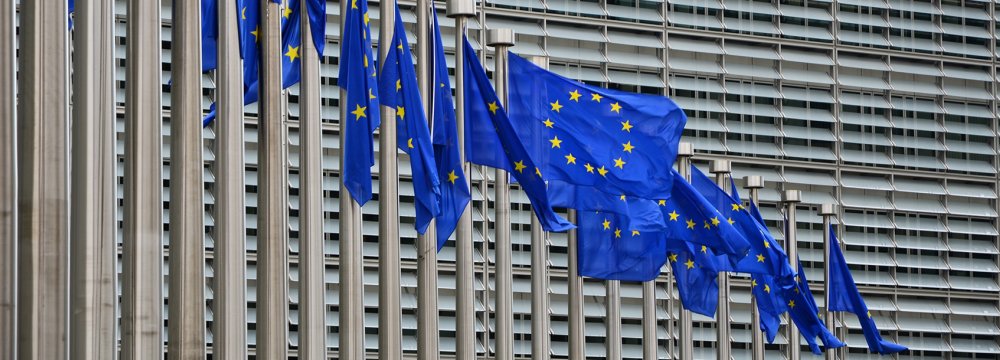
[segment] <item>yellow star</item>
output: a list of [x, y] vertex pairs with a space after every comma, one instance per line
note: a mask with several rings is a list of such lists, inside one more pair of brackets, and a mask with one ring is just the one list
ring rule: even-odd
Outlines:
[[537, 166], [535, 169], [535, 174], [539, 177], [541, 177], [542, 176], [540, 172], [540, 170]]
[[357, 9], [357, 3], [356, 5], [357, 0], [352, 0], [351, 3], [351, 8], [353, 9]]
[[687, 228], [690, 229], [694, 229], [695, 225], [695, 223], [693, 220], [689, 219], [686, 222]]
[[373, 94], [373, 90], [371, 87], [369, 90], [369, 97], [370, 99], [374, 99], [377, 97]]
[[707, 253], [707, 247], [708, 246], [702, 245], [700, 250], [701, 250], [702, 253]]
[[543, 123], [547, 128], [553, 128], [554, 122], [553, 123], [550, 119], [546, 119]]
[[366, 53], [365, 55], [364, 53], [363, 58], [363, 66], [366, 68], [368, 68], [369, 62], [369, 60]]
[[243, 7], [241, 10], [241, 18], [242, 20], [246, 20], [247, 19], [245, 13], [247, 9], [245, 8], [247, 7]]
[[689, 258], [685, 264], [687, 269], [693, 269], [694, 267], [694, 262], [690, 259]]
[[617, 228], [616, 228], [614, 232], [615, 234], [615, 238], [620, 238], [621, 232], [621, 230]]
[[592, 101], [600, 102], [603, 97], [600, 94], [594, 93], [591, 94]]
[[758, 284], [755, 279], [752, 279], [752, 283], [751, 281], [752, 287], [756, 287]]
[[407, 144], [408, 148], [413, 149], [414, 147], [413, 143], [413, 139], [411, 138], [409, 138], [407, 142]]
[[763, 263], [765, 259], [765, 257], [763, 255], [759, 254], [757, 256], [756, 254], [757, 261]]
[[733, 203], [732, 205], [731, 203], [732, 211], [738, 211], [740, 209], [740, 205], [735, 203]]
[[259, 41], [258, 40], [259, 32], [259, 24], [256, 28], [255, 26], [255, 30], [250, 33], [255, 37], [255, 42]]
[[677, 260], [678, 255], [674, 253], [671, 253], [669, 256], [669, 258], [670, 262], [674, 262], [674, 264]]
[[604, 230], [609, 230], [610, 228], [610, 221], [606, 219], [605, 219], [603, 223], [602, 223]]
[[764, 247], [766, 248], [770, 248], [770, 246], [769, 242], [765, 240], [764, 243]]
[[557, 100], [554, 102], [549, 104], [551, 105], [551, 110], [555, 111], [556, 112], [560, 112], [560, 110], [563, 106], [559, 104], [559, 101]]
[[764, 286], [764, 290], [766, 293], [770, 293], [770, 288], [768, 284], [765, 284]]
[[639, 236], [640, 234], [641, 233], [637, 230], [632, 230], [631, 233], [632, 236]]
[[288, 49], [288, 51], [284, 54], [289, 58], [289, 62], [294, 62], [296, 58], [300, 57], [299, 56], [299, 48], [301, 47], [293, 47], [289, 44]]
[[626, 143], [622, 144], [623, 148], [623, 151], [626, 152], [631, 153], [635, 146], [632, 145], [630, 141], [629, 141]]
[[450, 183], [455, 184], [455, 182], [458, 178], [458, 177], [453, 169], [452, 171], [451, 171], [447, 174], [448, 176], [448, 180]]
[[794, 291], [797, 295], [800, 291], [798, 290], [800, 289], [796, 287], [794, 290]]
[[718, 217], [714, 217], [711, 219], [712, 225], [717, 226], [720, 224], [720, 219], [719, 221]]
[[662, 200], [658, 200], [658, 205], [661, 206], [665, 206], [666, 204], [666, 200], [660, 199]]
[[870, 311], [867, 311], [867, 317], [869, 318], [873, 317], [872, 316]]
[[611, 111], [613, 112], [620, 113], [621, 107], [618, 102], [611, 104]]
[[[370, 18], [368, 13], [366, 12], [363, 17], [364, 23], [366, 25], [368, 25], [370, 22]], [[364, 36], [364, 31], [363, 34]]]
[[552, 139], [548, 140], [551, 144], [551, 147], [554, 148], [560, 148], [560, 143], [561, 145], [562, 140], [558, 139], [557, 135], [556, 137], [555, 135]]
[[488, 104], [489, 110], [492, 114], [496, 114], [496, 112], [499, 108], [495, 101]]
[[672, 221], [678, 221], [679, 215], [675, 210], [668, 214], [669, 216], [669, 220]]
[[620, 200], [625, 201], [626, 201], [626, 195], [622, 194], [621, 196], [620, 194]]
[[356, 105], [356, 109], [350, 113], [356, 116], [356, 121], [363, 117], [366, 117], [366, 111], [367, 107], [363, 107], [357, 104]]
[[519, 172], [519, 173], [523, 173], [523, 169], [524, 169], [528, 166], [524, 165], [523, 159], [522, 161], [519, 161], [515, 162], [515, 170]]
[[597, 169], [599, 174], [602, 176], [604, 176], [607, 174], [608, 170], [606, 170], [604, 166], [601, 166], [601, 167]]
[[578, 102], [581, 95], [577, 90], [575, 90], [569, 93], [570, 97], [570, 100]]
[[794, 308], [795, 307], [795, 303], [794, 300], [790, 300], [788, 304], [788, 305], [790, 308]]
[[633, 126], [631, 125], [629, 120], [625, 120], [627, 121], [621, 122], [622, 126], [622, 131], [630, 132], [631, 128], [633, 128]]
[[404, 49], [402, 41], [400, 41], [397, 46], [397, 49], [402, 50]]
[[703, 221], [703, 227], [706, 229], [710, 229], [711, 227], [708, 221]]
[[731, 218], [728, 218], [727, 221], [730, 225], [732, 225], [736, 222]]
[[571, 153], [565, 156], [565, 157], [567, 161], [567, 164], [576, 164], [576, 159]]
[[401, 85], [401, 80], [397, 80], [395, 84], [396, 91], [398, 91], [400, 90], [402, 86]]
[[405, 108], [401, 106], [397, 106], [396, 113], [397, 117], [401, 118], [402, 120], [405, 116]]
[[292, 8], [291, 10], [290, 6], [286, 5], [283, 10], [283, 12], [282, 16], [287, 19], [289, 18], [292, 12]]
[[593, 173], [594, 172], [594, 168], [591, 164], [587, 163], [585, 163], [585, 167], [587, 172], [589, 173]]
[[615, 165], [614, 166], [619, 168], [622, 169], [623, 169], [623, 165], [627, 163], [621, 159], [623, 158], [620, 157], [614, 160]]

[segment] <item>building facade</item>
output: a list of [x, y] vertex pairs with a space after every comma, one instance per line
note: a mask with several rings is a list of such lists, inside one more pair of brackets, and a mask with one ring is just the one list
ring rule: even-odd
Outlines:
[[[838, 227], [847, 260], [884, 337], [911, 348], [901, 359], [980, 359], [1000, 357], [1000, 257], [997, 228], [998, 142], [997, 44], [1000, 39], [1000, 4], [968, 0], [491, 0], [478, 3], [479, 17], [470, 22], [469, 35], [481, 51], [486, 28], [513, 28], [516, 32], [515, 54], [548, 56], [553, 71], [584, 82], [628, 91], [668, 95], [686, 110], [689, 120], [683, 136], [696, 147], [695, 164], [706, 171], [709, 159], [732, 159], [737, 181], [748, 175], [763, 175], [766, 187], [759, 193], [766, 222], [773, 235], [783, 241], [783, 218], [776, 205], [782, 190], [802, 190], [804, 203], [799, 207], [798, 248], [818, 301], [822, 305], [822, 227], [818, 203], [840, 204]], [[330, 1], [327, 7], [327, 43], [322, 66], [327, 330], [330, 355], [335, 356], [338, 346], [339, 93], [337, 88], [340, 24], [339, 3]], [[473, 212], [475, 241], [478, 356], [492, 358], [494, 288], [492, 234], [492, 171], [474, 170]], [[527, 359], [530, 351], [530, 212], [526, 197], [516, 191], [512, 197], [515, 353]], [[416, 356], [416, 257], [413, 198], [407, 157], [400, 153], [400, 176], [404, 354]], [[290, 251], [290, 343], [297, 348], [298, 300], [298, 89], [288, 90]], [[247, 206], [249, 347], [255, 347], [257, 168], [256, 105], [247, 106]], [[567, 242], [565, 234], [549, 234], [552, 358], [567, 357]], [[378, 329], [377, 204], [363, 207], [366, 348], [375, 359]], [[455, 244], [451, 240], [439, 254], [441, 347], [443, 358], [455, 357]], [[587, 357], [605, 357], [605, 282], [584, 281]], [[641, 359], [641, 285], [622, 284], [622, 328], [624, 358]], [[749, 280], [736, 276], [732, 293], [732, 342], [736, 359], [750, 358]], [[123, 172], [125, 53], [125, 3], [118, 0], [116, 33], [119, 177]], [[207, 128], [205, 157], [207, 277], [213, 286], [214, 132]], [[678, 310], [666, 301], [670, 286], [663, 276], [657, 283], [660, 357], [677, 350], [669, 342]], [[697, 358], [714, 359], [715, 320], [695, 316], [695, 344]], [[850, 359], [870, 357], [856, 319], [846, 316]], [[454, 67], [454, 21], [443, 16], [444, 2], [437, 2], [450, 65]], [[170, 77], [170, 11], [163, 11], [164, 84]], [[169, 206], [169, 128], [164, 126], [164, 207]], [[774, 345], [767, 345], [768, 358], [782, 358], [788, 341], [780, 334]], [[207, 110], [214, 94], [213, 74], [204, 75], [204, 105]], [[414, 27], [413, 1], [401, 1], [407, 28]], [[372, 35], [377, 36], [379, 3], [371, 5]], [[164, 86], [164, 121], [169, 121], [170, 91]], [[492, 68], [492, 49], [484, 49], [487, 67]], [[164, 243], [169, 229], [169, 213], [164, 212]], [[119, 206], [123, 206], [123, 179], [119, 178]], [[211, 322], [212, 292], [208, 290], [208, 317]]]

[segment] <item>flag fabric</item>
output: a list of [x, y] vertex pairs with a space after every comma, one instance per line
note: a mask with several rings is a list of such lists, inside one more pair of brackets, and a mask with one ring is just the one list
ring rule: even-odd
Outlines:
[[285, 0], [282, 11], [282, 55], [283, 89], [288, 88], [300, 82], [301, 78], [301, 59], [300, 55], [301, 47], [301, 21], [300, 0]]
[[602, 212], [584, 211], [578, 213], [578, 248], [578, 271], [580, 275], [598, 279], [642, 282], [656, 279], [667, 259], [666, 252], [666, 239], [662, 232], [643, 232], [629, 226], [629, 220], [618, 214]]
[[[324, 53], [326, 40], [325, 38], [326, 26], [326, 0], [306, 0], [306, 10], [309, 21], [309, 27], [312, 40], [318, 56], [322, 59]], [[298, 0], [290, 0], [294, 1]]]
[[688, 182], [675, 170], [670, 169], [675, 179], [675, 184], [672, 188], [668, 199], [658, 200], [668, 228], [668, 238], [700, 245], [704, 245], [715, 253], [737, 259], [745, 257], [749, 249], [750, 245], [740, 232]]
[[448, 71], [436, 10], [434, 12], [432, 33], [434, 37], [433, 71], [433, 80], [434, 88], [432, 110], [434, 155], [438, 174], [441, 178], [440, 214], [436, 218], [438, 252], [456, 229], [459, 219], [472, 198], [463, 168], [458, 140], [456, 117]]
[[74, 27], [73, 24], [73, 20], [72, 16], [75, 10], [75, 1], [73, 0], [68, 0], [67, 7], [68, 5], [68, 28], [71, 29]]
[[718, 305], [718, 296], [719, 290], [717, 281], [718, 271], [716, 267], [717, 257], [704, 245], [700, 246], [687, 242], [668, 239], [666, 243], [667, 251], [667, 257], [674, 275], [682, 305], [687, 310], [713, 318]]
[[202, 57], [202, 71], [205, 72], [213, 70], [217, 68], [217, 44], [219, 27], [218, 24], [218, 5], [217, 0], [201, 0], [201, 35]]
[[[751, 274], [752, 295], [756, 298], [761, 329], [765, 334], [769, 343], [773, 343], [779, 329], [781, 322], [780, 318], [783, 313], [787, 311], [786, 304], [782, 297], [780, 288], [777, 284], [774, 277], [769, 275], [755, 274]], [[755, 204], [751, 202], [749, 212], [754, 221], [766, 232], [767, 238], [771, 241], [770, 246], [781, 251], [781, 248], [766, 229], [763, 218]], [[785, 261], [787, 261], [787, 255], [784, 256]], [[735, 193], [735, 184], [732, 184]]]
[[907, 347], [884, 340], [881, 336], [871, 315], [855, 283], [840, 247], [832, 225], [830, 229], [830, 264], [830, 277], [829, 281], [830, 293], [830, 303], [828, 307], [828, 311], [843, 311], [853, 313], [857, 316], [869, 348], [873, 352], [884, 355], [908, 351]]
[[591, 186], [606, 190], [614, 195], [622, 194], [654, 200], [669, 192], [673, 182], [670, 174], [686, 119], [683, 110], [667, 97], [630, 93], [591, 86], [566, 78], [544, 69], [511, 52], [509, 57], [510, 91], [509, 115], [513, 125], [532, 158], [549, 180], [559, 180], [583, 186]]
[[375, 164], [373, 133], [380, 124], [380, 116], [375, 64], [372, 49], [367, 0], [351, 0], [346, 15], [342, 38], [338, 85], [346, 91], [346, 98], [341, 100], [348, 112], [346, 119], [341, 119], [342, 129], [347, 135], [342, 148], [344, 159], [342, 174], [345, 188], [359, 205], [364, 205], [372, 196], [371, 167]]
[[[796, 326], [814, 354], [821, 355], [823, 351], [846, 346], [829, 331], [821, 319], [814, 299], [800, 261], [798, 261], [798, 273], [790, 282], [786, 277], [781, 285], [790, 317]], [[823, 343], [824, 348], [820, 348], [817, 338]]]
[[574, 225], [555, 213], [549, 203], [543, 174], [535, 164], [517, 135], [478, 58], [467, 38], [463, 40], [465, 49], [463, 63], [465, 73], [468, 78], [465, 88], [466, 133], [465, 138], [470, 140], [466, 145], [466, 154], [470, 162], [506, 170], [515, 178], [531, 202], [531, 206], [541, 225], [547, 231], [561, 232], [571, 229]]
[[548, 181], [548, 195], [552, 206], [573, 208], [583, 212], [596, 211], [616, 214], [627, 220], [630, 228], [644, 232], [662, 232], [666, 227], [663, 214], [654, 201], [628, 197], [623, 194], [618, 196], [613, 196], [594, 187], [576, 185], [557, 180]]
[[381, 39], [380, 47], [387, 46], [389, 50], [381, 69], [379, 80], [379, 89], [381, 104], [395, 110], [397, 127], [397, 139], [398, 147], [410, 156], [410, 160], [416, 208], [416, 229], [421, 235], [425, 232], [432, 218], [440, 214], [440, 178], [438, 174], [433, 153], [433, 147], [417, 81], [412, 56], [398, 4], [394, 3], [396, 20], [393, 37], [389, 39]]
[[728, 258], [735, 261], [720, 261], [720, 270], [732, 272], [739, 272], [755, 274], [763, 274], [781, 277], [786, 276], [794, 272], [790, 265], [787, 257], [765, 228], [758, 224], [746, 210], [738, 196], [738, 192], [733, 192], [733, 195], [728, 194], [706, 175], [692, 164], [690, 168], [692, 176], [691, 184], [700, 194], [722, 214], [728, 223], [733, 225], [750, 244], [749, 254], [742, 258]]

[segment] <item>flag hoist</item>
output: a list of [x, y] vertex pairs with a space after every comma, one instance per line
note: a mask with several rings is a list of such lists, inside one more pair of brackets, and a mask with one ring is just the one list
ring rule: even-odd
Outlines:
[[[380, 106], [381, 120], [379, 132], [379, 224], [378, 228], [379, 242], [379, 335], [378, 350], [380, 359], [391, 360], [400, 360], [402, 356], [401, 336], [400, 268], [398, 192], [397, 121], [397, 116], [404, 115], [402, 103], [399, 107]], [[380, 5], [380, 41], [378, 60], [381, 67], [380, 76], [385, 76], [386, 68], [395, 64], [386, 64], [387, 56], [396, 48], [394, 30], [395, 23], [397, 6], [384, 1]], [[391, 96], [380, 89], [379, 95], [385, 97]], [[422, 109], [410, 109], [412, 113]], [[387, 101], [381, 101], [382, 105], [387, 105]], [[410, 44], [405, 44], [406, 50]], [[411, 56], [407, 50], [406, 56]]]

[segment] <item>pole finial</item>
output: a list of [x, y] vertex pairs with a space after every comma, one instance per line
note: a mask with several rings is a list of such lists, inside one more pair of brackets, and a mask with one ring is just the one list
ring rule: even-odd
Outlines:
[[789, 203], [797, 203], [801, 202], [801, 191], [797, 190], [786, 190], [783, 194], [782, 198], [782, 202]]
[[678, 145], [678, 153], [677, 151], [678, 156], [689, 157], [694, 155], [694, 147], [692, 143], [688, 142], [680, 142]]
[[819, 212], [819, 215], [824, 216], [835, 216], [837, 213], [837, 206], [836, 204], [828, 203], [824, 203], [826, 204], [821, 204]]
[[510, 47], [515, 45], [515, 33], [513, 29], [505, 28], [499, 28], [497, 29], [491, 29], [487, 30], [487, 45], [494, 47]]
[[448, 0], [446, 7], [446, 15], [451, 18], [464, 17], [473, 17], [476, 15], [475, 4], [474, 0]]
[[727, 160], [712, 160], [710, 167], [710, 172], [714, 174], [724, 174], [732, 172], [732, 165], [731, 161]]
[[745, 188], [750, 189], [759, 189], [764, 187], [762, 177], [758, 175], [748, 176], [744, 177], [745, 184]]

